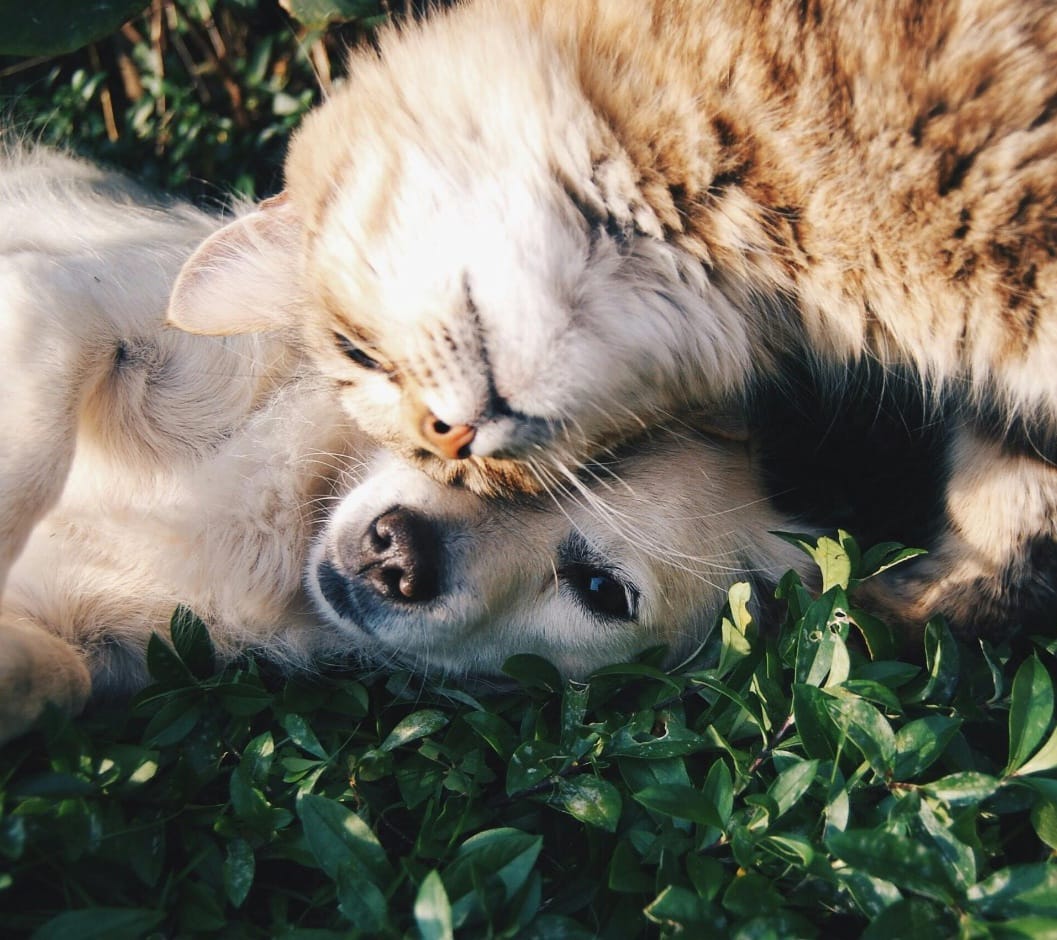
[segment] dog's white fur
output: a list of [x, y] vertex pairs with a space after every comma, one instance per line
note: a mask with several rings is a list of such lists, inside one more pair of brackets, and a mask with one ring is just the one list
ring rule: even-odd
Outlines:
[[[206, 620], [223, 658], [253, 648], [289, 667], [306, 666], [338, 655], [366, 655], [449, 672], [496, 672], [507, 655], [540, 652], [575, 674], [664, 641], [678, 654], [702, 638], [736, 579], [773, 580], [800, 557], [767, 531], [783, 526], [753, 482], [745, 446], [666, 433], [653, 449], [611, 464], [595, 483], [558, 502], [485, 502], [467, 491], [446, 487], [382, 452], [342, 416], [332, 385], [313, 372], [281, 333], [214, 339], [163, 327], [168, 287], [195, 243], [215, 229], [219, 221], [185, 205], [152, 200], [123, 178], [56, 154], [13, 152], [0, 160], [0, 346], [6, 391], [0, 409], [0, 576], [7, 580], [0, 609], [0, 739], [20, 732], [48, 702], [76, 711], [92, 692], [127, 691], [145, 682], [144, 649], [152, 631], [164, 629], [176, 604], [187, 604]], [[365, 570], [341, 568], [340, 544], [362, 542], [378, 515], [398, 509], [428, 517], [435, 540], [419, 545], [439, 573], [435, 593], [416, 602], [377, 593], [353, 620], [330, 604], [339, 591], [362, 592]], [[613, 578], [639, 598], [635, 617], [591, 614], [591, 587]], [[262, 306], [276, 300], [249, 277], [238, 288]], [[326, 599], [319, 586], [319, 564], [339, 561]], [[327, 520], [310, 560], [306, 593], [301, 579], [315, 530]], [[403, 548], [398, 563], [416, 563]]]

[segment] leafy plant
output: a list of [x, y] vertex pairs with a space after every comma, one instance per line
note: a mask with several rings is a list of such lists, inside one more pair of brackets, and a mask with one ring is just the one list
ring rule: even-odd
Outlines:
[[1, 914], [6, 930], [37, 936], [224, 936], [623, 937], [694, 935], [774, 937], [1045, 937], [1057, 918], [1057, 768], [1052, 645], [1017, 634], [998, 644], [959, 642], [940, 621], [927, 625], [921, 666], [897, 659], [889, 631], [854, 608], [847, 587], [899, 557], [893, 546], [862, 554], [843, 532], [835, 539], [801, 540], [829, 574], [827, 589], [816, 598], [790, 573], [779, 587], [789, 609], [784, 622], [762, 628], [748, 616], [748, 586], [732, 588], [727, 613], [695, 660], [670, 673], [660, 669], [660, 650], [601, 670], [584, 682], [563, 681], [547, 662], [525, 655], [506, 664], [516, 687], [486, 695], [421, 682], [406, 674], [277, 681], [248, 660], [214, 672], [207, 631], [185, 611], [173, 618], [171, 643], [152, 639], [148, 658], [155, 681], [128, 709], [105, 710], [72, 724], [51, 716], [39, 733], [7, 746], [0, 759]]
[[282, 159], [289, 133], [341, 71], [344, 49], [359, 42], [387, 17], [383, 0], [230, 0], [99, 0], [88, 5], [77, 0], [55, 0], [19, 6], [0, 0], [0, 110], [5, 128], [19, 136], [67, 148], [130, 170], [137, 178], [174, 193], [215, 200], [233, 192], [253, 198], [271, 194], [279, 189]]

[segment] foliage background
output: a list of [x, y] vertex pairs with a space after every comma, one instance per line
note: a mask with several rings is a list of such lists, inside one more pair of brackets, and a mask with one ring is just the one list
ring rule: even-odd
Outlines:
[[[901, 658], [886, 628], [854, 609], [847, 590], [902, 555], [891, 545], [864, 554], [844, 536], [804, 544], [819, 566], [824, 593], [813, 597], [790, 575], [781, 587], [789, 611], [782, 623], [752, 624], [744, 586], [733, 591], [726, 616], [696, 660], [669, 674], [655, 652], [580, 682], [563, 682], [544, 661], [518, 656], [507, 665], [512, 687], [487, 696], [437, 687], [400, 674], [281, 680], [249, 660], [217, 672], [205, 628], [185, 611], [174, 616], [172, 636], [151, 643], [152, 685], [129, 707], [104, 708], [73, 723], [49, 715], [37, 732], [0, 750], [0, 925], [5, 936], [64, 937], [606, 937], [1057, 937], [1057, 735], [1054, 728], [1054, 640], [1011, 632], [999, 643], [956, 641], [939, 621], [927, 626], [921, 648]], [[287, 0], [294, 17], [272, 0], [159, 0], [124, 25], [123, 0], [44, 0], [33, 6], [0, 0], [0, 104], [16, 134], [66, 146], [126, 168], [142, 180], [209, 202], [274, 193], [287, 133], [339, 73], [344, 46], [367, 41], [382, 16], [417, 12], [371, 0]]]
[[[229, 190], [251, 198], [271, 195], [281, 186], [281, 164], [289, 131], [341, 74], [345, 49], [368, 40], [372, 29], [385, 20], [391, 5], [383, 0], [286, 0], [285, 8], [275, 0], [156, 0], [140, 15], [122, 24], [131, 0], [99, 0], [88, 5], [62, 0], [15, 4], [17, 0], [0, 0], [0, 71], [0, 113], [8, 114], [4, 124], [23, 137], [64, 146], [125, 169], [159, 188], [200, 199], [220, 199]], [[413, 15], [414, 3], [399, 1], [395, 13]], [[72, 51], [58, 55], [47, 50], [72, 46]]]

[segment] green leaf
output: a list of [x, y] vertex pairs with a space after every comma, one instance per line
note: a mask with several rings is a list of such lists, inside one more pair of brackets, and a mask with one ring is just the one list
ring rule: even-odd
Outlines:
[[1048, 739], [1032, 757], [1018, 768], [1012, 776], [1022, 777], [1030, 774], [1047, 772], [1057, 768], [1057, 728]]
[[478, 833], [461, 845], [453, 861], [442, 874], [447, 893], [452, 900], [453, 923], [457, 928], [473, 910], [483, 907], [475, 885], [493, 877], [501, 884], [506, 899], [512, 899], [526, 882], [533, 869], [543, 844], [542, 838], [511, 828], [499, 828]]
[[170, 747], [184, 740], [197, 725], [204, 711], [201, 701], [181, 693], [167, 701], [149, 722], [143, 734], [143, 742], [152, 747]]
[[289, 713], [283, 716], [281, 723], [293, 743], [306, 752], [321, 760], [326, 760], [329, 756], [306, 720], [300, 715], [293, 713]]
[[147, 650], [147, 666], [151, 677], [157, 681], [177, 686], [186, 686], [196, 684], [193, 676], [187, 666], [170, 645], [156, 633], [152, 633], [148, 641]]
[[863, 554], [857, 573], [856, 582], [860, 582], [890, 569], [906, 561], [927, 553], [924, 549], [912, 548], [907, 548], [895, 542], [884, 542], [873, 546]]
[[842, 694], [832, 694], [823, 701], [835, 726], [856, 746], [877, 775], [884, 777], [892, 772], [896, 751], [896, 739], [891, 726], [878, 709], [859, 697]]
[[625, 840], [618, 840], [615, 845], [609, 862], [607, 883], [609, 888], [618, 892], [639, 894], [651, 892], [655, 889], [654, 879], [650, 871], [640, 860], [629, 842]]
[[912, 897], [899, 900], [885, 908], [880, 914], [873, 918], [865, 931], [861, 936], [861, 940], [893, 940], [893, 938], [901, 938], [948, 937], [955, 936], [954, 926], [948, 913], [921, 898]]
[[226, 711], [235, 716], [246, 717], [258, 714], [272, 704], [274, 698], [260, 683], [259, 677], [254, 676], [242, 676], [237, 681], [219, 686], [216, 691]]
[[367, 824], [354, 813], [336, 801], [314, 794], [306, 794], [299, 800], [298, 811], [310, 849], [324, 872], [336, 880], [342, 867], [348, 864], [350, 856], [358, 860], [364, 869], [376, 883], [384, 882], [393, 874], [383, 848]]
[[920, 689], [907, 698], [908, 702], [930, 702], [936, 704], [948, 704], [953, 698], [958, 686], [960, 671], [960, 663], [957, 645], [945, 621], [941, 618], [936, 618], [926, 625], [924, 639], [927, 676]]
[[239, 908], [245, 900], [252, 886], [255, 872], [255, 857], [251, 846], [244, 839], [236, 838], [229, 843], [223, 869], [225, 889], [229, 901], [234, 908]]
[[565, 763], [564, 757], [555, 745], [544, 741], [528, 741], [518, 747], [511, 757], [508, 765], [506, 789], [509, 796], [517, 793], [532, 789], [556, 773]]
[[1040, 840], [1053, 849], [1057, 850], [1057, 802], [1040, 798], [1032, 807], [1030, 816], [1032, 825]]
[[1054, 704], [1053, 684], [1045, 668], [1036, 655], [1031, 655], [1017, 671], [1011, 692], [1009, 718], [1009, 757], [1006, 769], [1007, 774], [1013, 772], [1025, 762], [1043, 739], [1052, 721]]
[[[976, 882], [978, 873], [974, 849], [959, 838], [952, 830], [952, 821], [945, 807], [927, 800], [921, 800], [918, 804], [918, 813], [912, 824], [923, 840], [929, 842], [937, 848], [947, 863], [947, 869], [958, 889], [963, 891]], [[942, 816], [937, 814], [936, 808], [941, 810]]]
[[53, 56], [71, 52], [108, 35], [147, 6], [142, 0], [94, 0], [90, 3], [78, 3], [67, 0], [35, 0], [31, 6], [18, 5], [12, 0], [5, 0], [0, 6], [0, 22], [4, 23], [0, 35], [0, 55], [25, 56]]
[[909, 722], [897, 731], [895, 736], [896, 759], [893, 775], [894, 779], [900, 781], [909, 780], [917, 777], [943, 754], [962, 724], [961, 719], [936, 714]]
[[721, 682], [703, 674], [694, 674], [691, 679], [694, 685], [710, 691], [734, 704], [741, 713], [740, 719], [758, 728], [763, 745], [767, 744], [766, 731], [770, 724], [766, 714], [758, 704], [754, 706], [750, 701], [733, 689], [725, 682]]
[[[777, 531], [773, 534], [800, 548], [810, 556], [818, 567], [822, 576], [822, 593], [824, 594], [834, 587], [847, 588], [852, 569], [851, 559], [845, 546], [831, 538], [824, 536], [815, 539], [809, 536]], [[847, 533], [840, 532], [838, 537], [847, 538]]]
[[175, 651], [193, 676], [199, 679], [206, 679], [215, 673], [215, 650], [206, 625], [188, 608], [181, 606], [174, 612], [170, 621], [170, 633]]
[[669, 785], [648, 787], [632, 794], [634, 799], [649, 810], [665, 816], [688, 820], [702, 825], [711, 826], [722, 829], [725, 823], [717, 807], [700, 791], [688, 786]]
[[561, 689], [562, 685], [562, 679], [556, 668], [546, 660], [533, 654], [517, 654], [507, 659], [502, 666], [502, 671], [513, 678], [522, 686], [529, 689], [539, 689], [553, 693]]
[[352, 855], [339, 867], [336, 874], [337, 894], [340, 909], [343, 914], [357, 930], [369, 935], [377, 935], [387, 922], [387, 903], [385, 895], [377, 884], [373, 882], [358, 856]]
[[768, 789], [767, 793], [775, 802], [778, 808], [778, 815], [782, 815], [794, 806], [806, 792], [816, 777], [819, 761], [815, 759], [798, 762], [782, 771]]
[[414, 905], [415, 922], [422, 940], [454, 940], [454, 932], [451, 905], [441, 877], [436, 870], [431, 870], [423, 880], [417, 893]]
[[473, 728], [501, 758], [509, 759], [518, 745], [518, 738], [515, 732], [505, 720], [498, 716], [488, 712], [474, 711], [463, 715], [463, 720]]
[[751, 586], [746, 582], [736, 582], [728, 591], [728, 605], [731, 612], [731, 618], [722, 617], [720, 657], [716, 670], [717, 676], [726, 676], [736, 664], [748, 656], [752, 650], [751, 634], [753, 623], [748, 607], [751, 596]]
[[398, 723], [379, 746], [379, 751], [388, 752], [406, 744], [427, 736], [444, 727], [449, 721], [448, 716], [436, 709], [426, 709], [412, 713]]
[[261, 784], [266, 780], [271, 768], [275, 752], [274, 740], [270, 732], [264, 732], [251, 740], [244, 748], [237, 772], [249, 782], [255, 784]]
[[1002, 785], [1001, 781], [993, 776], [978, 772], [966, 771], [948, 775], [923, 786], [926, 793], [953, 806], [977, 803], [993, 795]]
[[[849, 607], [846, 595], [838, 588], [822, 596], [805, 610], [798, 632], [796, 652], [795, 681], [820, 687], [829, 676], [831, 685], [841, 681], [847, 677], [846, 665], [847, 659], [846, 642], [850, 626]], [[844, 664], [843, 674], [830, 675], [837, 662]]]
[[20, 858], [25, 850], [26, 840], [26, 829], [24, 817], [9, 816], [0, 820], [0, 854], [10, 860], [16, 860]]
[[815, 686], [798, 683], [793, 685], [793, 710], [795, 725], [801, 741], [807, 754], [813, 758], [830, 759], [835, 757], [840, 736], [831, 716], [828, 704], [830, 696]]
[[309, 29], [316, 30], [324, 30], [329, 24], [361, 20], [367, 20], [369, 25], [376, 19], [381, 20], [385, 19], [385, 9], [379, 0], [281, 0], [281, 4], [293, 18]]
[[137, 940], [150, 932], [164, 920], [164, 912], [146, 909], [93, 907], [65, 912], [49, 920], [32, 934], [32, 940], [112, 940]]
[[689, 930], [700, 935], [701, 930], [710, 933], [721, 930], [725, 925], [725, 919], [713, 905], [698, 897], [696, 893], [679, 886], [670, 886], [663, 889], [656, 899], [644, 909], [645, 916], [652, 922], [674, 928], [680, 933]]
[[977, 912], [988, 917], [1011, 917], [1034, 916], [1057, 917], [1057, 866], [1045, 863], [1012, 865], [998, 871], [969, 890], [967, 894], [968, 901]]
[[957, 893], [952, 883], [946, 861], [941, 853], [906, 834], [883, 830], [850, 830], [843, 832], [831, 832], [825, 844], [837, 856], [853, 868], [868, 876], [893, 882], [905, 891], [926, 896], [947, 904], [954, 904]]
[[707, 803], [713, 807], [720, 821], [718, 829], [725, 827], [730, 818], [734, 804], [733, 781], [725, 760], [717, 759], [710, 768], [702, 790], [702, 794]]
[[565, 684], [562, 695], [561, 712], [560, 742], [562, 746], [569, 747], [576, 737], [580, 734], [587, 707], [590, 689], [588, 684], [572, 680], [568, 680]]
[[685, 756], [709, 748], [709, 742], [699, 734], [690, 730], [680, 723], [667, 722], [663, 732], [659, 735], [635, 733], [626, 727], [620, 729], [614, 735], [606, 752], [608, 756], [652, 760]]
[[774, 834], [766, 836], [759, 844], [761, 848], [769, 850], [784, 862], [806, 869], [810, 867], [816, 856], [816, 849], [810, 840], [800, 836], [792, 835], [780, 835]]
[[615, 831], [621, 815], [622, 803], [620, 793], [615, 786], [604, 779], [592, 776], [579, 776], [575, 778], [563, 778], [558, 782], [557, 800], [568, 813], [581, 821], [610, 832]]

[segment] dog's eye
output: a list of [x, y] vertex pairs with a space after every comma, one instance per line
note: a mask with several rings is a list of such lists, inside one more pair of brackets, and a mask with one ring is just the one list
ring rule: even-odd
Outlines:
[[333, 332], [335, 342], [341, 352], [348, 358], [361, 367], [368, 370], [378, 370], [382, 368], [381, 364], [355, 345], [347, 337], [337, 332]]
[[560, 574], [576, 595], [581, 604], [591, 613], [611, 619], [630, 621], [637, 617], [638, 593], [633, 586], [622, 581], [611, 571], [593, 565], [573, 563], [560, 568]]

